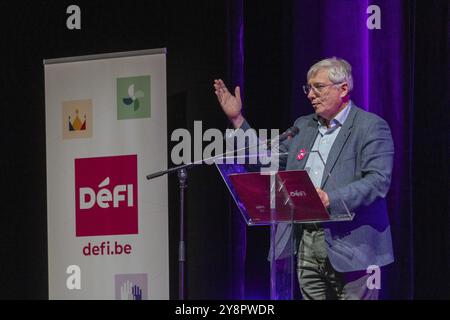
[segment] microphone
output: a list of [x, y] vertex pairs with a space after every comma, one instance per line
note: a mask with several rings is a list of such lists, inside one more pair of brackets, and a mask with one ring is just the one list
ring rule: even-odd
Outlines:
[[280, 142], [281, 142], [289, 138], [291, 138], [295, 136], [299, 132], [299, 128], [295, 126], [293, 126], [287, 130], [283, 133], [277, 137], [279, 141]]
[[[268, 149], [270, 149], [274, 146], [276, 146], [287, 139], [293, 137], [300, 132], [299, 128], [295, 126], [290, 127], [290, 128], [280, 135], [273, 139], [268, 141]], [[278, 139], [278, 143], [273, 143], [277, 141]]]

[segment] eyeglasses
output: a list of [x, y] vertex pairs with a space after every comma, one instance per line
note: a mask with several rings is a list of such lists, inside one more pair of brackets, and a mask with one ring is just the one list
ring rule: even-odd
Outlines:
[[341, 83], [334, 83], [326, 85], [318, 83], [320, 84], [311, 85], [307, 84], [302, 86], [303, 91], [307, 96], [312, 88], [314, 93], [319, 94], [321, 94], [324, 90], [325, 88], [336, 85], [342, 84], [344, 82], [339, 82]]

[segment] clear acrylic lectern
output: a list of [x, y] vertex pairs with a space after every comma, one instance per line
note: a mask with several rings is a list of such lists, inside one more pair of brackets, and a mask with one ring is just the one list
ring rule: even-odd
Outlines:
[[293, 291], [296, 274], [294, 259], [295, 254], [293, 224], [300, 223], [329, 222], [336, 221], [351, 220], [355, 214], [350, 213], [344, 204], [347, 212], [339, 215], [330, 215], [322, 203], [306, 170], [280, 171], [263, 170], [255, 155], [250, 156], [239, 156], [216, 159], [215, 163], [244, 219], [248, 226], [270, 226], [270, 247], [268, 260], [270, 261], [270, 297], [274, 300], [282, 300], [293, 299], [294, 295]]

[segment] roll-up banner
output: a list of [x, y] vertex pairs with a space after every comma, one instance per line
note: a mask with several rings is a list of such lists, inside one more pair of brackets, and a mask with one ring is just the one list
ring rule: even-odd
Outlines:
[[48, 246], [49, 299], [115, 299], [130, 300], [153, 299], [169, 299], [168, 211], [167, 176], [149, 181], [145, 178], [147, 173], [157, 171], [167, 166], [166, 71], [166, 49], [140, 51], [44, 60], [45, 80]]

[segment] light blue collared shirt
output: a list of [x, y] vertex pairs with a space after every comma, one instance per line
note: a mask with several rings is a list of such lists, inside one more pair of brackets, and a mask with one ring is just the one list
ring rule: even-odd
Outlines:
[[[330, 122], [330, 127], [328, 128], [322, 121], [318, 120], [319, 131], [304, 169], [308, 171], [309, 176], [315, 187], [320, 188], [325, 166], [329, 153], [334, 142], [351, 109], [352, 103], [350, 100], [348, 105], [335, 116]], [[322, 157], [325, 163], [323, 163], [316, 151], [318, 151]]]

